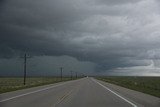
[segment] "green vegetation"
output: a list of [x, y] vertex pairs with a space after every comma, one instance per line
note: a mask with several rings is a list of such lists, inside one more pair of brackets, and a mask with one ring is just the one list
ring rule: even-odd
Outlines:
[[112, 83], [115, 84], [131, 89], [145, 93], [155, 96], [160, 97], [160, 77], [100, 77], [96, 79], [102, 80], [106, 82]]
[[[23, 78], [19, 77], [11, 77], [13, 78], [9, 77], [1, 77], [0, 80], [0, 93], [9, 92], [9, 91], [13, 91], [21, 89], [33, 87], [42, 85], [51, 84], [59, 82], [61, 82], [61, 79], [62, 78], [52, 77], [43, 77], [45, 78], [39, 77], [30, 77], [26, 79], [26, 85], [23, 85]], [[63, 81], [65, 81], [72, 80], [68, 77], [64, 77], [62, 80]]]

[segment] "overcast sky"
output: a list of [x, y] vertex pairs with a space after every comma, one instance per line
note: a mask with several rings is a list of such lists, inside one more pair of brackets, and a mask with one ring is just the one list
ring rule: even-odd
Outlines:
[[23, 59], [19, 58], [26, 52], [32, 56], [32, 58], [28, 59], [28, 64], [30, 75], [45, 75], [56, 74], [60, 66], [63, 66], [66, 70], [66, 72], [73, 70], [82, 73], [98, 75], [149, 75], [160, 76], [160, 4], [159, 0], [0, 0], [0, 75], [21, 75], [23, 70]]

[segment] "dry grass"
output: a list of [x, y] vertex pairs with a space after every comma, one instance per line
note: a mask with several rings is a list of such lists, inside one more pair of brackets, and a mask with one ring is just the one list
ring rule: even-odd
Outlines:
[[[26, 85], [23, 85], [23, 78], [19, 77], [11, 77], [13, 78], [9, 77], [1, 77], [0, 80], [0, 93], [9, 92], [9, 91], [13, 91], [21, 89], [33, 87], [43, 85], [56, 83], [61, 81], [61, 79], [56, 77], [44, 77], [46, 78], [38, 77], [30, 77], [26, 79]], [[69, 78], [66, 77], [65, 79], [64, 77], [62, 81], [67, 81], [71, 79]]]
[[160, 77], [99, 77], [98, 79], [108, 82], [122, 86], [128, 88], [139, 91], [145, 93], [159, 97], [160, 97]]

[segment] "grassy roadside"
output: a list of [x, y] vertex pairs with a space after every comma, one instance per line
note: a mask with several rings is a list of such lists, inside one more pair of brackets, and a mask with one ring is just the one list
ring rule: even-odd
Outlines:
[[[51, 84], [59, 82], [61, 82], [61, 79], [62, 78], [52, 77], [43, 77], [45, 78], [41, 77], [31, 77], [27, 78], [26, 83], [26, 85], [23, 85], [23, 78], [19, 77], [1, 77], [0, 80], [0, 94], [2, 93], [18, 90], [28, 88], [39, 86], [44, 85]], [[67, 77], [66, 77], [62, 79], [62, 81], [68, 81], [72, 79], [68, 77]]]
[[97, 79], [107, 82], [115, 84], [121, 86], [131, 89], [145, 93], [155, 96], [160, 98], [160, 77], [98, 77]]

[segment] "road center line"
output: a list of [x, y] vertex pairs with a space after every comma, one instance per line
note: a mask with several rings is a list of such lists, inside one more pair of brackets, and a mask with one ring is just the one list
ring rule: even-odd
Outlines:
[[52, 88], [53, 88], [64, 85], [71, 82], [75, 82], [74, 81], [71, 81], [67, 82], [59, 84], [45, 88], [34, 91], [23, 94], [22, 94], [12, 97], [1, 100], [0, 99], [0, 103], [14, 99], [28, 95], [36, 93], [43, 91], [48, 90]]
[[107, 87], [103, 85], [97, 81], [93, 79], [91, 80], [93, 81], [101, 86], [112, 93], [125, 101], [130, 104], [134, 107], [138, 107], [138, 106], [128, 100], [120, 95], [113, 91]]

